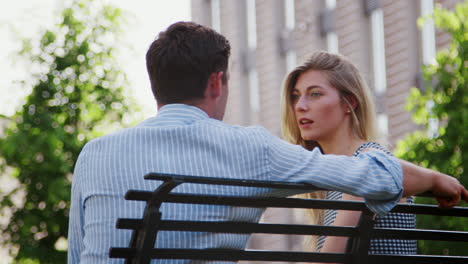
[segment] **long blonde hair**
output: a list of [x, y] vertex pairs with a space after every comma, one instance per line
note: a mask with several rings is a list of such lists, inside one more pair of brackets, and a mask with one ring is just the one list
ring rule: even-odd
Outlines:
[[[375, 108], [370, 90], [363, 79], [356, 66], [343, 56], [323, 51], [316, 51], [303, 64], [297, 67], [287, 75], [283, 85], [281, 100], [281, 125], [283, 138], [291, 143], [300, 145], [309, 150], [319, 147], [318, 143], [314, 141], [309, 141], [302, 139], [299, 128], [296, 121], [293, 103], [291, 96], [298, 79], [302, 74], [311, 70], [315, 70], [324, 73], [329, 83], [338, 90], [341, 100], [346, 103], [351, 111], [351, 125], [354, 135], [360, 139], [367, 141], [377, 141]], [[313, 224], [323, 224], [323, 220], [324, 210], [316, 209], [307, 210], [309, 221]], [[324, 199], [328, 193], [324, 191], [316, 192], [299, 195], [299, 197], [303, 198]], [[317, 237], [313, 236], [310, 242], [312, 248], [316, 248], [316, 241]], [[348, 99], [346, 99], [352, 97], [354, 98], [356, 102], [356, 107], [352, 107]]]

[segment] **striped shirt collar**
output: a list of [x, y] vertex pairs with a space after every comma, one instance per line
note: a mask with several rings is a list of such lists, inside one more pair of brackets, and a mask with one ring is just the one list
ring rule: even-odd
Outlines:
[[157, 115], [158, 118], [165, 118], [183, 120], [201, 120], [209, 118], [208, 114], [204, 111], [197, 107], [192, 106], [184, 104], [169, 104], [160, 108]]

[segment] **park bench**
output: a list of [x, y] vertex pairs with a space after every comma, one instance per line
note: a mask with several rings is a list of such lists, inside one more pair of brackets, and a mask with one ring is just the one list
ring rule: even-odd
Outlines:
[[[154, 191], [129, 190], [124, 199], [147, 202], [142, 219], [117, 219], [117, 228], [133, 230], [129, 246], [124, 248], [111, 248], [109, 253], [111, 258], [125, 259], [127, 263], [149, 264], [153, 259], [185, 259], [211, 261], [233, 261], [300, 262], [351, 263], [355, 264], [376, 263], [382, 264], [391, 263], [414, 263], [429, 264], [433, 263], [468, 264], [468, 256], [424, 255], [373, 255], [368, 253], [371, 238], [395, 238], [400, 239], [454, 241], [468, 244], [468, 232], [458, 231], [410, 229], [394, 229], [374, 228], [373, 214], [361, 201], [336, 201], [293, 198], [225, 196], [215, 195], [203, 195], [191, 193], [176, 193], [170, 192], [177, 186], [188, 183], [265, 188], [311, 190], [311, 185], [299, 183], [273, 182], [250, 180], [244, 180], [149, 173], [144, 179], [162, 181], [161, 185]], [[267, 208], [271, 207], [286, 208], [309, 208], [347, 210], [358, 210], [362, 212], [358, 225], [354, 227], [263, 223], [162, 220], [159, 209], [162, 203], [178, 203]], [[218, 249], [153, 248], [159, 231], [181, 231], [253, 234], [254, 233], [273, 234], [342, 236], [349, 237], [347, 249], [345, 253], [331, 253], [284, 251]], [[456, 217], [468, 217], [468, 208], [460, 207], [442, 209], [432, 205], [417, 205], [399, 204], [391, 212], [437, 215]]]

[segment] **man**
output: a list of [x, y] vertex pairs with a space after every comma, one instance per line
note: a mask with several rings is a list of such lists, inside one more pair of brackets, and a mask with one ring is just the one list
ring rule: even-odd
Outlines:
[[[108, 258], [109, 247], [124, 247], [128, 245], [131, 232], [126, 230], [116, 230], [115, 223], [117, 218], [138, 218], [142, 216], [144, 202], [124, 201], [124, 194], [128, 189], [154, 190], [160, 183], [153, 181], [144, 181], [143, 175], [152, 172], [218, 177], [307, 182], [319, 187], [365, 197], [369, 208], [379, 214], [387, 213], [402, 197], [429, 190], [440, 196], [441, 206], [452, 206], [458, 203], [461, 196], [467, 200], [468, 192], [454, 178], [409, 164], [375, 151], [368, 151], [360, 159], [341, 156], [323, 155], [316, 151], [309, 152], [298, 146], [289, 144], [273, 136], [262, 127], [242, 127], [222, 123], [228, 94], [228, 61], [231, 47], [225, 37], [206, 27], [190, 22], [180, 22], [172, 25], [153, 42], [147, 53], [147, 66], [153, 92], [158, 103], [158, 114], [134, 127], [90, 141], [83, 149], [76, 164], [73, 182], [69, 230], [69, 263], [112, 263], [121, 261]], [[224, 219], [234, 221], [256, 222], [264, 210], [230, 207], [215, 207], [202, 205], [190, 210], [183, 205], [169, 204], [161, 208], [164, 219], [197, 220]], [[169, 233], [162, 232], [158, 237], [157, 247], [206, 248], [244, 248], [248, 239], [248, 235], [230, 234], [211, 234], [191, 232]], [[261, 196], [288, 196], [296, 193], [266, 189], [203, 186], [186, 184], [178, 187], [177, 192], [188, 192]], [[182, 261], [171, 261], [171, 263], [185, 263]]]

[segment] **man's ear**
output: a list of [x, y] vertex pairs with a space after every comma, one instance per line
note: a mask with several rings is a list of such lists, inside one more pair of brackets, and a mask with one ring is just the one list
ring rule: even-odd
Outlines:
[[221, 97], [222, 89], [222, 80], [223, 72], [216, 72], [211, 74], [208, 80], [206, 95], [211, 98], [218, 98], [220, 95]]

